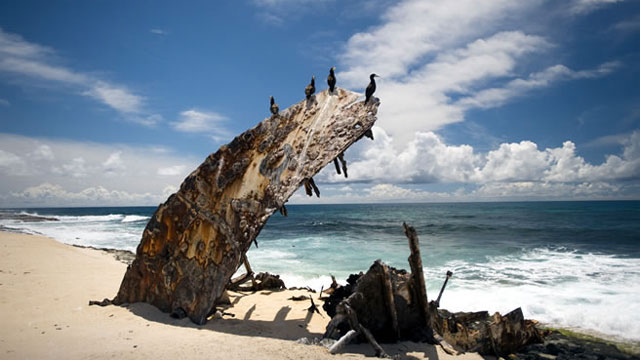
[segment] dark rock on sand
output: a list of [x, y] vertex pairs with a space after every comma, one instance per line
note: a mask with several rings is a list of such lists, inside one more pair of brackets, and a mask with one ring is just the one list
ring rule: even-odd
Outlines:
[[106, 252], [114, 256], [116, 260], [120, 261], [128, 265], [132, 263], [135, 258], [135, 254], [131, 251], [125, 250], [106, 248], [101, 248], [90, 246], [86, 246], [73, 244], [74, 247], [85, 248], [102, 251]]
[[567, 336], [558, 331], [553, 331], [545, 339], [545, 343], [530, 345], [513, 354], [517, 359], [530, 360], [566, 359], [597, 360], [640, 360], [640, 356], [627, 353], [623, 351], [613, 343], [592, 337], [587, 337]]
[[0, 211], [0, 220], [15, 220], [23, 222], [33, 222], [56, 221], [60, 221], [56, 218], [48, 217], [36, 215], [22, 214], [21, 212], [20, 214], [9, 212]]

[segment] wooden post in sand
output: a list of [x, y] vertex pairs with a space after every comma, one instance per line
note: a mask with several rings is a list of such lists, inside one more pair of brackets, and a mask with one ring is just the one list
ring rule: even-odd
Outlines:
[[[206, 158], [204, 162], [185, 179], [179, 190], [158, 207], [145, 228], [133, 262], [127, 270], [117, 295], [113, 300], [114, 304], [146, 302], [178, 317], [187, 316], [197, 324], [205, 323], [247, 251], [270, 216], [282, 206], [304, 181], [310, 179], [336, 158], [340, 159], [345, 150], [364, 135], [374, 125], [379, 101], [357, 102], [360, 94], [338, 88], [332, 93], [323, 91], [267, 118]], [[346, 163], [343, 169], [346, 176]]]

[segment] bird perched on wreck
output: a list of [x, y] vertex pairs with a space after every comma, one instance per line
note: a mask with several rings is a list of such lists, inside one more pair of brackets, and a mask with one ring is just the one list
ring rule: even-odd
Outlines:
[[306, 86], [305, 91], [306, 99], [308, 100], [315, 92], [315, 76], [312, 76], [310, 84]]
[[370, 75], [370, 82], [366, 89], [365, 96], [366, 94], [365, 103], [366, 104], [374, 93], [376, 89], [376, 83], [374, 78], [379, 76], [374, 73]]
[[334, 90], [336, 83], [336, 78], [334, 73], [335, 69], [335, 67], [331, 67], [329, 73], [327, 80], [327, 83], [329, 87], [329, 90], [332, 94]]
[[270, 99], [270, 112], [274, 115], [278, 114], [279, 110], [279, 108], [278, 104], [276, 104], [273, 96], [271, 96]]

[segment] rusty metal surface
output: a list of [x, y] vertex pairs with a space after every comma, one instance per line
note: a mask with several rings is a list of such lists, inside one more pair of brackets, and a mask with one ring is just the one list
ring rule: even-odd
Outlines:
[[305, 180], [312, 177], [341, 154], [372, 127], [376, 119], [378, 101], [356, 102], [360, 94], [337, 88], [333, 94], [323, 91], [268, 118], [207, 157], [205, 161], [185, 179], [179, 190], [158, 207], [144, 230], [134, 261], [127, 270], [114, 303], [147, 302], [166, 312], [186, 315], [196, 323], [204, 323], [228, 282], [269, 217], [284, 204]]

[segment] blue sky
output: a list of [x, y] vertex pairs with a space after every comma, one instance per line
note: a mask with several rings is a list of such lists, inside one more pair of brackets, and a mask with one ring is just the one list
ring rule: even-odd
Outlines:
[[346, 153], [351, 175], [348, 182], [327, 169], [317, 176], [323, 197], [308, 199], [298, 191], [290, 202], [478, 201], [531, 200], [640, 199], [640, 2], [613, 0], [526, 1], [364, 0], [253, 0], [228, 2], [108, 1], [75, 2], [25, 1], [0, 3], [0, 206], [153, 205], [163, 201], [209, 153], [267, 116], [270, 94], [284, 108], [302, 99], [304, 87], [314, 74], [322, 90], [329, 67], [337, 66], [338, 86], [362, 92], [372, 71], [381, 75], [377, 94], [382, 101], [373, 142], [359, 142]]

